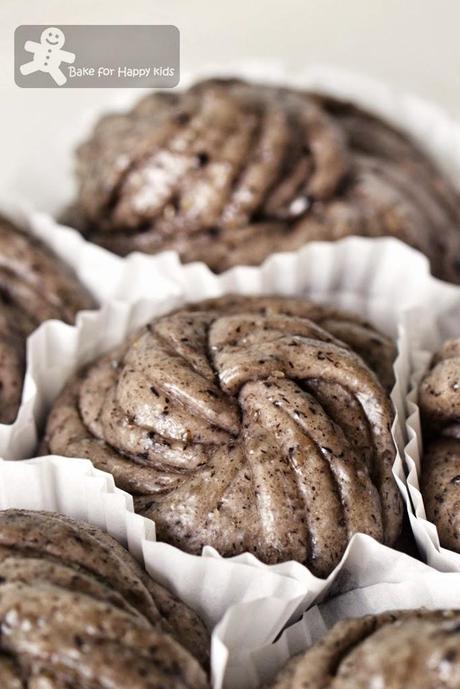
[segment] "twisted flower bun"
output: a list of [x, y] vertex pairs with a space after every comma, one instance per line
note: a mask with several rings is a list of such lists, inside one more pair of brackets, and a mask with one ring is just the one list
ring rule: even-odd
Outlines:
[[[353, 532], [364, 532], [387, 544], [394, 544], [401, 527], [401, 502], [391, 470], [395, 452], [390, 430], [394, 414], [385, 386], [391, 385], [394, 344], [364, 322], [348, 314], [301, 299], [230, 297], [195, 304], [150, 323], [123, 345], [80, 370], [57, 398], [46, 425], [45, 451], [68, 456], [88, 457], [99, 467], [111, 472], [119, 485], [136, 496], [136, 510], [156, 520], [158, 537], [196, 554], [208, 543], [227, 556], [249, 550], [269, 564], [293, 558], [306, 563], [319, 575], [327, 575], [339, 561]], [[374, 364], [384, 384], [370, 368]]]
[[[0, 677], [11, 669], [22, 673], [26, 671], [32, 687], [52, 689], [70, 686], [74, 689], [102, 686], [113, 673], [113, 689], [147, 689], [160, 687], [160, 677], [177, 676], [177, 687], [207, 686], [204, 675], [193, 655], [207, 666], [209, 658], [209, 637], [203, 624], [196, 614], [146, 574], [126, 550], [105, 532], [84, 522], [78, 522], [56, 513], [19, 510], [0, 511]], [[157, 684], [136, 677], [142, 667]], [[37, 677], [50, 677], [50, 684], [40, 684]], [[197, 685], [185, 682], [187, 674], [197, 680]], [[0, 682], [2, 689], [17, 686]], [[98, 668], [100, 675], [89, 680]]]
[[389, 612], [338, 622], [323, 638], [306, 652], [292, 659], [271, 685], [270, 689], [344, 689], [427, 689], [458, 689], [460, 677], [460, 642], [459, 637], [460, 611], [438, 611], [417, 610]]
[[16, 417], [21, 398], [25, 368], [25, 344], [27, 336], [45, 320], [55, 318], [69, 323], [73, 322], [78, 311], [95, 307], [93, 299], [70, 269], [39, 241], [21, 230], [7, 219], [0, 216], [0, 423], [11, 423]]
[[202, 260], [218, 273], [237, 264], [259, 264], [272, 252], [293, 250], [312, 240], [336, 240], [349, 235], [394, 236], [427, 254], [437, 275], [455, 282], [460, 282], [460, 202], [456, 191], [411, 140], [377, 118], [348, 103], [292, 89], [248, 83], [234, 79], [210, 79], [182, 92], [159, 92], [146, 96], [129, 113], [104, 116], [77, 153], [78, 198], [67, 219], [92, 240], [123, 256], [136, 249], [150, 254], [167, 249], [176, 249], [184, 261]]
[[460, 339], [447, 341], [433, 358], [430, 369], [422, 380], [419, 391], [419, 401], [426, 444], [422, 464], [421, 487], [428, 519], [436, 524], [442, 546], [460, 552], [460, 379]]

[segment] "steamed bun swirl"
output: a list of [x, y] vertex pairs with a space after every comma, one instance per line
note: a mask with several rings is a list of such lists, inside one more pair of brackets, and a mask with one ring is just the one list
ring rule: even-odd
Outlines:
[[[121, 346], [78, 372], [55, 403], [47, 423], [46, 447], [51, 453], [90, 458], [98, 466], [113, 473], [118, 484], [136, 496], [137, 510], [155, 519], [159, 537], [195, 554], [207, 543], [228, 555], [249, 550], [268, 563], [292, 558], [307, 563], [317, 573], [325, 575], [337, 564], [353, 532], [364, 532], [387, 544], [394, 544], [401, 526], [401, 502], [391, 470], [395, 452], [390, 430], [394, 412], [386, 389], [392, 380], [393, 343], [364, 322], [348, 314], [301, 299], [226, 297], [192, 306], [153, 321]], [[374, 364], [380, 378], [369, 368]]]
[[175, 248], [185, 262], [201, 259], [217, 272], [239, 264], [257, 265], [273, 252], [295, 250], [311, 240], [335, 240], [351, 235], [396, 237], [428, 255], [434, 272], [445, 279], [460, 282], [460, 197], [452, 185], [408, 137], [360, 108], [327, 97], [288, 88], [247, 83], [234, 79], [210, 79], [182, 92], [158, 92], [148, 95], [127, 113], [104, 116], [77, 152], [78, 196], [67, 220], [78, 227], [88, 238], [122, 255], [138, 250], [150, 253]]

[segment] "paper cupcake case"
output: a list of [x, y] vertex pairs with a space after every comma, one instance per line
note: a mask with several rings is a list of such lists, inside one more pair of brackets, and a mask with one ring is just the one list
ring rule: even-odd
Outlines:
[[[51, 456], [22, 462], [0, 461], [0, 509], [17, 508], [57, 511], [71, 517], [91, 522], [109, 533], [125, 546], [155, 579], [163, 583], [198, 612], [212, 631], [211, 664], [213, 689], [221, 689], [226, 683], [227, 665], [232, 664], [236, 646], [256, 649], [269, 643], [284, 626], [296, 609], [302, 596], [301, 585], [295, 580], [278, 575], [267, 568], [254, 576], [255, 569], [245, 564], [188, 555], [155, 540], [155, 528], [153, 522], [133, 513], [132, 497], [116, 488], [111, 476], [94, 468], [90, 461], [59, 458]], [[238, 601], [238, 616], [231, 613], [234, 601]], [[243, 682], [241, 688], [249, 686]]]
[[14, 508], [56, 511], [94, 524], [109, 533], [127, 548], [154, 578], [162, 583], [198, 612], [212, 631], [211, 658], [213, 689], [254, 689], [259, 686], [260, 674], [267, 677], [281, 658], [275, 644], [273, 658], [270, 652], [272, 643], [289, 622], [298, 618], [308, 605], [317, 601], [328, 592], [343, 591], [372, 585], [376, 581], [391, 581], [403, 571], [409, 576], [426, 568], [420, 563], [407, 556], [380, 545], [371, 538], [359, 535], [353, 538], [339, 568], [325, 581], [316, 579], [297, 562], [268, 568], [249, 555], [223, 559], [208, 547], [201, 557], [186, 554], [171, 546], [155, 541], [155, 527], [152, 521], [134, 513], [132, 497], [116, 487], [111, 475], [98, 470], [87, 460], [48, 456], [19, 462], [0, 460], [0, 509]]
[[[5, 216], [29, 233], [43, 241], [54, 253], [76, 273], [82, 283], [92, 294], [99, 305], [113, 297], [124, 268], [124, 260], [86, 240], [76, 230], [58, 225], [49, 215], [34, 211], [26, 204], [18, 200], [0, 198], [0, 214]], [[16, 420], [11, 424], [0, 424], [0, 457], [10, 459], [30, 454], [36, 445], [37, 440], [34, 421], [34, 401], [28, 390], [24, 387], [21, 405]], [[155, 292], [151, 296], [152, 300], [161, 299], [167, 295], [174, 294], [175, 286], [165, 274], [155, 285]]]
[[299, 622], [286, 629], [276, 643], [261, 649], [250, 651], [240, 661], [250, 668], [251, 675], [259, 686], [272, 679], [291, 657], [306, 650], [313, 644], [320, 640], [336, 622], [348, 618], [380, 613], [385, 611], [422, 608], [433, 609], [460, 609], [460, 573], [440, 573], [414, 560], [401, 556], [401, 570], [389, 578], [384, 571], [381, 578], [363, 587], [354, 589], [314, 607], [307, 611]]
[[[393, 471], [404, 498], [408, 502], [401, 456], [404, 446], [405, 400], [409, 383], [411, 342], [405, 323], [416, 316], [412, 309], [420, 277], [427, 268], [426, 260], [418, 253], [393, 240], [370, 241], [358, 237], [335, 243], [311, 244], [297, 253], [274, 256], [259, 268], [236, 268], [218, 277], [201, 264], [181, 265], [173, 253], [157, 257], [156, 283], [163, 271], [172, 277], [176, 289], [167, 298], [151, 300], [152, 276], [144, 256], [134, 256], [127, 260], [120, 285], [121, 289], [133, 288], [128, 301], [110, 300], [98, 311], [81, 313], [75, 327], [52, 320], [44, 324], [29, 338], [25, 392], [32, 405], [37, 429], [42, 427], [49, 407], [67, 380], [77, 368], [123, 341], [128, 334], [152, 318], [165, 313], [187, 301], [229, 293], [302, 295], [353, 309], [397, 340], [398, 355], [394, 365], [396, 383], [391, 396], [397, 414], [392, 429], [398, 452]], [[130, 545], [139, 553], [138, 525], [148, 523], [150, 540], [142, 549], [143, 555], [151, 553], [147, 568], [212, 623], [223, 617], [216, 629], [213, 642], [219, 658], [215, 671], [217, 686], [222, 682], [226, 663], [225, 680], [227, 687], [239, 686], [248, 689], [256, 686], [239, 655], [274, 641], [286, 623], [295, 621], [308, 607], [332, 592], [345, 591], [378, 579], [383, 571], [391, 572], [400, 566], [401, 556], [412, 563], [412, 559], [361, 535], [354, 536], [340, 564], [327, 579], [319, 579], [300, 563], [288, 562], [268, 567], [248, 553], [232, 558], [223, 558], [212, 548], [205, 548], [202, 557], [188, 555], [168, 545], [153, 541], [153, 522], [131, 514], [127, 519], [125, 509], [132, 510], [132, 499], [121, 491], [114, 491], [112, 476], [96, 470], [88, 461], [57, 457], [43, 464], [43, 460], [8, 462], [3, 465], [3, 492], [13, 491], [14, 505], [36, 503], [33, 491], [24, 496], [24, 486], [31, 484], [23, 472], [38, 472], [37, 484], [44, 489], [37, 504], [48, 495], [52, 508], [83, 518], [103, 520], [102, 525], [111, 530], [114, 524], [123, 530], [114, 534], [125, 540], [130, 532], [125, 524], [127, 520], [134, 533]], [[109, 485], [111, 495], [102, 501], [110, 505], [109, 516], [96, 505], [85, 504], [87, 476], [81, 474], [81, 465], [95, 479]], [[411, 274], [418, 276], [416, 280], [401, 294], [403, 279]], [[50, 487], [54, 474], [60, 478]]]
[[428, 564], [444, 572], [460, 572], [460, 554], [442, 547], [436, 525], [427, 520], [423, 497], [420, 488], [423, 454], [423, 442], [418, 395], [419, 384], [430, 363], [432, 356], [446, 339], [460, 336], [460, 288], [438, 282], [437, 289], [437, 308], [431, 312], [436, 314], [433, 323], [434, 329], [430, 332], [419, 330], [417, 344], [411, 352], [411, 374], [409, 390], [406, 401], [406, 433], [408, 441], [404, 453], [407, 476], [407, 488], [410, 496], [412, 508], [409, 513], [411, 527], [419, 549], [423, 557]]

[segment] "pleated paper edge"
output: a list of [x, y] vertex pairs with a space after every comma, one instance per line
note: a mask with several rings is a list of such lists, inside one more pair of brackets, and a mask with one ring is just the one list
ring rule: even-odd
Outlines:
[[[260, 268], [238, 268], [218, 277], [201, 264], [181, 266], [174, 255], [163, 256], [168, 271], [173, 265], [180, 278], [174, 283], [181, 286], [169, 298], [156, 301], [143, 300], [133, 303], [117, 301], [109, 302], [99, 311], [83, 313], [74, 327], [57, 322], [44, 323], [29, 339], [27, 388], [38, 390], [37, 400], [44, 408], [37, 416], [37, 426], [41, 423], [45, 408], [56, 395], [59, 388], [70, 375], [72, 367], [80, 365], [123, 339], [129, 331], [154, 316], [168, 311], [184, 301], [232, 292], [248, 293], [311, 294], [321, 301], [336, 295], [332, 302], [349, 307], [359, 305], [358, 312], [372, 321], [384, 321], [398, 340], [399, 354], [395, 364], [396, 384], [391, 396], [397, 412], [393, 428], [396, 445], [402, 451], [404, 444], [404, 404], [410, 369], [410, 343], [405, 327], [405, 320], [412, 312], [413, 296], [408, 288], [405, 299], [401, 296], [400, 283], [408, 273], [425, 274], [428, 281], [426, 259], [394, 239], [372, 241], [360, 238], [349, 238], [341, 242], [310, 244], [298, 253], [274, 256]], [[220, 660], [215, 670], [216, 686], [220, 688], [224, 673], [222, 663], [227, 662], [227, 683], [232, 686], [235, 668], [242, 667], [239, 659], [242, 630], [258, 644], [273, 640], [287, 622], [293, 622], [307, 607], [329, 592], [351, 586], [350, 582], [344, 581], [342, 570], [357, 548], [365, 554], [362, 560], [379, 572], [383, 564], [390, 570], [402, 555], [364, 536], [357, 535], [351, 541], [341, 563], [326, 580], [317, 579], [302, 564], [290, 562], [272, 566], [265, 566], [252, 555], [244, 554], [232, 559], [222, 558], [211, 548], [207, 548], [200, 560], [202, 579], [206, 584], [202, 600], [220, 586], [215, 574], [241, 566], [251, 570], [249, 590], [238, 591], [220, 608], [223, 616], [213, 643]], [[159, 580], [170, 585], [180, 597], [191, 603], [186, 590], [180, 587], [168, 562], [186, 563], [195, 558], [165, 544], [156, 543], [147, 547], [162, 555], [151, 568]], [[278, 594], [251, 602], [252, 609], [259, 608], [259, 614], [243, 618], [238, 605], [249, 603], [248, 596], [261, 597], [260, 577], [268, 575], [277, 577]], [[399, 486], [406, 501], [402, 463], [399, 454], [395, 466]], [[57, 372], [55, 389], [44, 394], [44, 385], [53, 385], [53, 365]], [[133, 280], [140, 271], [135, 262], [131, 267]], [[273, 617], [270, 624], [264, 614], [268, 609]], [[246, 689], [254, 687], [248, 674]], [[395, 299], [399, 299], [397, 317], [394, 309]], [[395, 285], [392, 294], [388, 293], [388, 283]], [[201, 603], [194, 601], [194, 606], [202, 612]], [[411, 288], [418, 293], [418, 279]], [[67, 362], [65, 374], [59, 362]], [[22, 462], [10, 463], [17, 465], [19, 474]], [[259, 618], [264, 621], [263, 625], [253, 622]], [[240, 618], [235, 618], [234, 603]]]
[[[418, 349], [412, 352], [412, 367], [409, 392], [406, 399], [407, 417], [406, 422], [407, 444], [404, 450], [404, 460], [406, 467], [406, 476], [407, 490], [410, 497], [409, 516], [412, 531], [418, 547], [425, 561], [434, 568], [443, 572], [460, 572], [460, 554], [441, 546], [438, 531], [436, 525], [427, 519], [423, 497], [420, 487], [420, 476], [422, 468], [423, 448], [423, 440], [420, 409], [418, 403], [418, 388], [422, 378], [428, 367], [432, 356], [437, 347]], [[458, 300], [460, 305], [460, 287], [458, 293]]]
[[238, 663], [243, 664], [259, 686], [263, 686], [273, 678], [279, 670], [283, 668], [290, 658], [305, 651], [313, 644], [321, 640], [336, 622], [344, 619], [391, 611], [423, 608], [430, 609], [460, 609], [460, 573], [443, 573], [423, 565], [416, 571], [401, 572], [390, 580], [384, 580], [354, 589], [310, 608], [297, 623], [288, 627], [274, 644], [250, 651], [242, 658], [236, 660], [236, 671], [230, 675], [236, 681], [227, 689], [237, 689], [239, 676]]
[[[246, 648], [257, 648], [271, 641], [287, 622], [297, 607], [302, 596], [301, 585], [296, 581], [271, 572], [261, 573], [246, 565], [188, 555], [155, 540], [155, 528], [152, 521], [134, 513], [132, 497], [115, 487], [112, 476], [94, 468], [90, 461], [49, 456], [20, 462], [0, 460], [0, 509], [28, 509], [54, 511], [94, 524], [109, 533], [127, 548], [154, 578], [164, 584], [199, 613], [213, 631], [211, 642], [211, 666], [214, 689], [220, 689], [224, 686], [227, 664], [232, 662], [234, 649], [226, 638], [234, 639], [236, 630], [227, 623], [236, 597], [238, 609], [246, 623], [239, 625], [238, 632]], [[224, 597], [226, 589], [231, 603], [222, 605], [222, 613], [215, 619], [207, 615], [209, 595]], [[167, 577], [157, 566], [172, 555], [176, 557]], [[210, 591], [205, 584], [211, 576], [220, 585], [220, 592]], [[192, 596], [190, 578], [197, 590]], [[248, 613], [249, 609], [257, 612], [255, 619]]]

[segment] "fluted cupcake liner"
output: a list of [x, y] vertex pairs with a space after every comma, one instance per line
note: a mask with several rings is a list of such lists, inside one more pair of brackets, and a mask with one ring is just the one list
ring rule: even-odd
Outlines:
[[[425, 565], [400, 553], [398, 560], [391, 570], [382, 569], [380, 577], [374, 580], [370, 578], [365, 585], [354, 588], [308, 610], [299, 622], [287, 628], [274, 644], [248, 652], [236, 660], [249, 669], [256, 685], [261, 686], [272, 678], [286, 663], [293, 656], [304, 651], [317, 642], [338, 622], [347, 618], [355, 618], [387, 611], [424, 608], [431, 610], [460, 608], [460, 573], [445, 573], [437, 572]], [[354, 573], [352, 568], [349, 573], [352, 578]]]
[[[191, 607], [195, 609], [213, 632], [211, 647], [211, 667], [214, 689], [227, 685], [228, 666], [232, 665], [236, 646], [255, 650], [274, 639], [295, 611], [303, 594], [299, 582], [266, 569], [255, 574], [254, 568], [240, 563], [198, 557], [181, 553], [174, 548], [155, 541], [155, 528], [153, 522], [133, 512], [132, 497], [116, 488], [111, 476], [94, 468], [89, 460], [76, 460], [48, 456], [22, 462], [0, 461], [0, 509], [17, 508], [56, 511], [73, 518], [90, 522], [108, 532], [127, 548], [154, 578], [164, 584]], [[231, 611], [237, 602], [238, 616]], [[240, 687], [250, 686], [243, 682]]]
[[[42, 428], [48, 409], [65, 383], [77, 368], [123, 341], [128, 334], [149, 320], [189, 301], [231, 293], [254, 294], [302, 295], [351, 309], [396, 339], [399, 350], [394, 369], [396, 383], [391, 395], [396, 414], [392, 430], [398, 452], [394, 465], [394, 474], [406, 504], [408, 500], [401, 456], [405, 443], [405, 400], [409, 387], [411, 338], [406, 326], [415, 316], [412, 307], [428, 270], [424, 257], [395, 240], [382, 239], [373, 242], [362, 238], [350, 238], [341, 242], [312, 244], [295, 253], [274, 256], [259, 268], [237, 268], [217, 277], [201, 264], [181, 265], [174, 253], [157, 257], [157, 269], [154, 280], [145, 257], [133, 256], [126, 261], [120, 287], [129, 292], [129, 301], [111, 300], [98, 311], [81, 313], [75, 326], [48, 320], [28, 340], [28, 365], [25, 386], [37, 429]], [[304, 610], [331, 592], [342, 591], [378, 578], [383, 570], [390, 571], [399, 566], [401, 554], [365, 536], [357, 535], [351, 541], [340, 563], [326, 580], [318, 578], [297, 561], [267, 566], [248, 552], [233, 558], [222, 558], [212, 547], [205, 548], [201, 557], [189, 555], [171, 546], [151, 541], [143, 547], [144, 556], [152, 550], [149, 570], [212, 623], [223, 617], [216, 630], [214, 645], [219, 658], [215, 672], [219, 687], [227, 660], [226, 686], [255, 687], [251, 672], [245, 673], [239, 655], [249, 648], [258, 648], [274, 641], [287, 622], [297, 619]], [[132, 509], [132, 499], [120, 491], [114, 491], [112, 476], [94, 469], [89, 461], [55, 457], [40, 468], [42, 461], [4, 463], [1, 494], [8, 490], [18, 506], [44, 506], [31, 492], [27, 471], [39, 471], [38, 485], [43, 487], [43, 495], [52, 497], [52, 508], [66, 511], [77, 506], [70, 514], [88, 519], [98, 518], [97, 506], [86, 507], [87, 479], [77, 467], [84, 466], [92, 478], [90, 482], [103, 481], [110, 486], [110, 518], [106, 523], [121, 525], [121, 539], [139, 524], [149, 524], [149, 535], [153, 534], [153, 522], [126, 512]], [[175, 287], [168, 297], [149, 299], [163, 271], [172, 278]], [[357, 573], [352, 583], [347, 573], [353, 566]], [[239, 605], [252, 600], [249, 612]], [[54, 473], [63, 478], [49, 485]], [[131, 545], [139, 553], [139, 539]], [[421, 321], [430, 329], [428, 317]], [[406, 278], [415, 275], [413, 282]]]
[[56, 511], [76, 519], [87, 521], [101, 528], [122, 543], [156, 580], [165, 585], [199, 614], [212, 631], [211, 650], [211, 669], [214, 689], [255, 689], [278, 669], [291, 652], [303, 649], [301, 633], [308, 628], [300, 622], [292, 626], [295, 642], [291, 641], [293, 633], [290, 626], [286, 635], [273, 645], [285, 626], [294, 620], [308, 607], [329, 595], [373, 587], [383, 581], [393, 583], [403, 580], [414, 581], [416, 576], [432, 571], [421, 563], [408, 556], [381, 545], [367, 536], [356, 535], [349, 544], [341, 564], [326, 581], [317, 579], [298, 563], [267, 567], [248, 554], [232, 558], [220, 558], [212, 548], [206, 548], [202, 557], [186, 554], [173, 547], [155, 540], [155, 527], [152, 521], [134, 513], [132, 497], [115, 486], [112, 476], [95, 468], [90, 461], [50, 456], [19, 462], [0, 460], [0, 509], [14, 508]]
[[[98, 304], [102, 304], [107, 300], [112, 298], [119, 285], [120, 277], [124, 272], [124, 260], [96, 245], [87, 241], [75, 230], [59, 225], [47, 214], [35, 211], [22, 201], [0, 198], [0, 214], [9, 219], [22, 229], [41, 240], [48, 247], [67, 265], [74, 270], [84, 287], [88, 289]], [[0, 456], [7, 459], [13, 459], [29, 455], [33, 452], [37, 442], [37, 437], [34, 419], [34, 395], [30, 388], [24, 386], [21, 405], [15, 420], [12, 424], [0, 424]], [[165, 276], [155, 284], [155, 292], [151, 299], [160, 299], [174, 293], [175, 285]]]
[[[407, 477], [406, 482], [412, 508], [409, 512], [410, 524], [418, 547], [425, 561], [434, 568], [446, 572], [460, 572], [460, 554], [441, 546], [437, 526], [427, 519], [424, 501], [420, 486], [423, 458], [423, 437], [418, 398], [419, 385], [430, 364], [431, 358], [446, 339], [460, 337], [460, 288], [441, 283], [431, 286], [437, 291], [437, 306], [431, 310], [435, 315], [432, 331], [419, 332], [419, 338], [411, 353], [411, 377], [409, 390], [406, 401], [406, 427], [407, 443], [404, 453]], [[438, 282], [431, 278], [431, 283]]]
[[406, 433], [407, 443], [403, 453], [407, 476], [406, 483], [410, 498], [409, 507], [409, 516], [411, 527], [419, 550], [426, 563], [444, 572], [460, 572], [460, 554], [442, 547], [436, 525], [427, 520], [423, 497], [420, 488], [420, 478], [422, 469], [423, 447], [422, 431], [418, 401], [418, 390], [420, 382], [430, 363], [432, 357], [446, 339], [460, 337], [460, 288], [440, 281], [430, 276], [426, 276], [425, 280], [419, 284], [419, 302], [424, 304], [425, 313], [429, 315], [428, 322], [424, 323], [414, 315], [412, 324], [408, 326], [411, 332], [411, 371], [409, 389], [406, 399]]
[[[116, 277], [121, 267], [119, 258], [85, 241], [80, 234], [69, 228], [59, 227], [45, 214], [35, 212], [24, 202], [10, 198], [0, 198], [0, 214], [6, 217], [23, 230], [39, 238], [67, 264], [73, 269], [82, 282], [99, 302], [104, 299], [104, 284], [100, 279], [94, 280], [94, 275], [105, 275], [108, 283]], [[21, 405], [15, 420], [12, 424], [0, 424], [0, 457], [13, 458], [30, 453], [36, 442], [36, 437], [33, 408], [33, 401], [24, 388]]]

